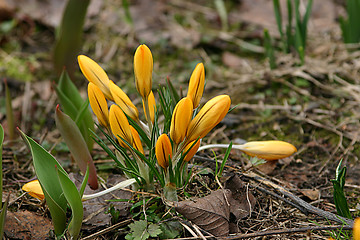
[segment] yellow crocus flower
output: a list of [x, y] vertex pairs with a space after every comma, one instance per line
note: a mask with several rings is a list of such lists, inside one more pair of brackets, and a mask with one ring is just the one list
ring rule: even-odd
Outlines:
[[251, 141], [237, 147], [235, 147], [250, 156], [254, 156], [267, 160], [275, 160], [280, 159], [291, 156], [291, 155], [297, 151], [297, 149], [291, 144], [283, 141], [271, 140], [269, 141]]
[[137, 131], [134, 127], [130, 125], [130, 127], [133, 139], [133, 147], [143, 154], [144, 154], [144, 152], [140, 137]]
[[[150, 93], [148, 97], [148, 103], [150, 115], [150, 119], [153, 124], [154, 124], [155, 118], [156, 108], [156, 104], [154, 95], [152, 91], [150, 91]], [[145, 103], [144, 98], [142, 101], [143, 105], [144, 113], [147, 121], [149, 121], [147, 116], [145, 107]]]
[[200, 146], [200, 139], [198, 139], [194, 145], [194, 143], [195, 141], [190, 142], [185, 148], [183, 152], [185, 153], [187, 152], [186, 156], [184, 158], [184, 162], [187, 162], [191, 160], [196, 153]]
[[169, 161], [172, 157], [172, 148], [171, 143], [169, 137], [165, 134], [161, 134], [156, 143], [155, 150], [156, 157], [159, 165], [165, 170], [166, 170], [169, 165]]
[[172, 115], [170, 131], [170, 137], [172, 140], [176, 145], [183, 141], [185, 137], [187, 129], [188, 126], [191, 120], [193, 111], [193, 104], [190, 98], [189, 97], [185, 97], [178, 102], [175, 107]]
[[353, 239], [356, 240], [360, 240], [360, 218], [356, 218], [354, 222], [353, 229]]
[[90, 104], [91, 107], [94, 113], [97, 117], [100, 124], [103, 126], [107, 128], [109, 125], [109, 115], [107, 102], [103, 93], [96, 85], [91, 82], [89, 82], [88, 87], [88, 96]]
[[144, 100], [145, 99], [149, 96], [151, 90], [152, 82], [153, 60], [152, 54], [149, 48], [144, 44], [141, 44], [137, 49], [134, 56], [134, 69], [136, 85], [137, 90]]
[[205, 72], [203, 63], [199, 63], [195, 68], [190, 78], [189, 85], [189, 87], [187, 95], [193, 102], [193, 108], [195, 109], [199, 104], [203, 94], [205, 81]]
[[22, 190], [26, 192], [31, 196], [41, 200], [45, 199], [44, 198], [44, 194], [40, 184], [38, 180], [34, 180], [25, 184], [22, 188]]
[[137, 109], [125, 92], [123, 92], [121, 88], [117, 86], [114, 82], [110, 80], [109, 82], [109, 86], [111, 94], [113, 97], [115, 103], [131, 118], [136, 121], [138, 120], [138, 117], [139, 113]]
[[231, 101], [229, 95], [220, 95], [213, 98], [206, 103], [201, 109], [194, 119], [192, 119], [188, 127], [186, 135], [186, 139], [187, 143], [195, 140], [198, 138], [202, 138], [209, 132], [224, 118], [228, 111], [230, 107]]
[[94, 61], [90, 58], [84, 55], [79, 55], [78, 57], [78, 61], [80, 68], [82, 72], [89, 82], [91, 82], [98, 86], [105, 96], [108, 99], [113, 101], [113, 98], [110, 91], [109, 86], [109, 80], [108, 76], [104, 70]]
[[110, 127], [112, 132], [116, 137], [121, 145], [124, 147], [128, 148], [127, 144], [125, 144], [121, 138], [125, 139], [128, 143], [132, 145], [133, 143], [133, 139], [130, 126], [126, 116], [119, 106], [113, 104], [110, 108], [109, 117]]

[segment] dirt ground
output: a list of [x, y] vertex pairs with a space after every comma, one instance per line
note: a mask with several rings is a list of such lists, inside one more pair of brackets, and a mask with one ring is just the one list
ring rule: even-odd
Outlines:
[[[164, 85], [168, 76], [177, 89], [186, 90], [188, 80], [193, 69], [198, 62], [203, 62], [206, 70], [206, 86], [202, 103], [218, 94], [229, 94], [236, 108], [204, 139], [204, 143], [239, 143], [252, 140], [282, 140], [293, 144], [299, 150], [291, 157], [249, 169], [248, 158], [237, 150], [232, 150], [225, 168], [224, 179], [235, 174], [240, 178], [246, 195], [250, 192], [256, 201], [248, 214], [234, 224], [238, 226], [238, 233], [253, 239], [326, 239], [331, 236], [347, 240], [349, 232], [335, 227], [339, 222], [327, 219], [315, 212], [305, 210], [309, 205], [336, 215], [331, 180], [335, 178], [335, 171], [340, 159], [347, 168], [345, 191], [353, 217], [360, 217], [360, 166], [359, 162], [360, 130], [360, 50], [348, 51], [342, 40], [338, 19], [344, 12], [344, 1], [314, 1], [312, 14], [309, 22], [305, 64], [301, 66], [297, 54], [283, 54], [275, 41], [278, 67], [272, 71], [263, 53], [263, 29], [267, 28], [272, 36], [279, 39], [271, 1], [265, 0], [242, 0], [224, 1], [227, 11], [227, 23], [222, 22], [214, 1], [182, 1], [178, 0], [150, 1], [143, 0], [129, 1], [132, 24], [126, 21], [121, 1], [113, 0], [92, 1], [88, 11], [81, 52], [97, 61], [114, 81], [126, 92], [136, 105], [141, 106], [141, 101], [136, 92], [133, 73], [133, 54], [138, 45], [144, 43], [151, 48], [154, 59], [153, 86]], [[53, 67], [51, 55], [55, 40], [55, 33], [61, 17], [61, 1], [20, 1], [18, 5], [0, 0], [1, 17], [0, 22], [0, 104], [0, 120], [5, 130], [5, 140], [3, 148], [3, 200], [10, 193], [9, 219], [11, 223], [5, 231], [6, 239], [44, 239], [48, 237], [51, 226], [49, 215], [45, 205], [21, 191], [22, 185], [35, 177], [31, 154], [18, 134], [10, 141], [6, 115], [4, 78], [7, 81], [11, 94], [16, 125], [24, 132], [38, 141], [62, 163], [68, 172], [77, 172], [55, 126], [54, 115], [55, 107], [58, 103], [52, 84], [57, 77]], [[99, 146], [95, 146], [93, 156], [101, 177], [109, 184], [117, 182], [119, 171], [111, 168], [113, 164]], [[83, 238], [114, 225], [104, 206], [91, 211], [103, 212], [102, 216], [97, 219], [89, 214], [84, 221]], [[199, 169], [215, 168], [213, 151], [203, 151], [192, 161]], [[212, 187], [214, 179], [205, 174], [200, 174], [194, 183], [195, 194], [209, 192], [201, 183]], [[122, 239], [127, 230], [125, 226], [120, 226], [105, 233], [96, 235], [92, 239]], [[87, 82], [78, 68], [73, 75], [74, 81], [85, 98]], [[122, 211], [119, 222], [130, 219], [127, 203], [120, 203]], [[121, 198], [132, 197], [131, 192], [121, 191]], [[219, 160], [225, 152], [215, 148]], [[186, 230], [183, 238], [194, 239]], [[260, 181], [259, 176], [279, 187]], [[308, 204], [303, 209], [300, 200]]]

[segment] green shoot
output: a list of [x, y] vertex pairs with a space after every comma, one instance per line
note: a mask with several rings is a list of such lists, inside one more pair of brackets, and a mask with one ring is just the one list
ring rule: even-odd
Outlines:
[[336, 171], [336, 175], [335, 179], [330, 180], [333, 184], [334, 194], [333, 192], [334, 201], [338, 214], [343, 217], [347, 218], [352, 219], [352, 218], [347, 202], [344, 191], [345, 180], [346, 172], [346, 166], [341, 168], [342, 160], [341, 160], [338, 165]]
[[82, 39], [83, 27], [85, 20], [87, 10], [90, 0], [68, 0], [62, 19], [61, 24], [57, 38], [54, 51], [54, 63], [55, 69], [59, 74], [63, 71], [64, 67], [72, 74], [74, 72], [76, 63], [76, 57], [81, 47], [82, 43]]

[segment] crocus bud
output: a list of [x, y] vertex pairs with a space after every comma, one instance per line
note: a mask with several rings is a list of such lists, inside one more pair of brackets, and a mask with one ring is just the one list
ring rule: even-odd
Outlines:
[[78, 57], [78, 61], [80, 68], [82, 72], [89, 82], [91, 82], [98, 86], [108, 100], [113, 100], [113, 98], [110, 92], [109, 85], [109, 80], [108, 76], [104, 70], [94, 61], [88, 57], [84, 55], [79, 55]]
[[[153, 92], [151, 91], [148, 97], [148, 103], [150, 115], [150, 119], [153, 124], [154, 124], [155, 119], [156, 105], [155, 98]], [[147, 121], [149, 121], [146, 113], [145, 106], [145, 102], [146, 101], [142, 100], [143, 104], [144, 113]]]
[[105, 127], [108, 127], [109, 123], [109, 115], [107, 102], [103, 93], [96, 85], [91, 82], [88, 85], [88, 96], [91, 108], [97, 117], [100, 124]]
[[135, 53], [134, 58], [134, 69], [136, 85], [137, 90], [144, 100], [145, 99], [149, 96], [151, 90], [152, 82], [153, 60], [152, 54], [149, 48], [144, 44], [138, 47]]
[[109, 82], [109, 86], [111, 94], [113, 97], [115, 103], [131, 118], [136, 121], [138, 118], [138, 116], [139, 114], [137, 109], [126, 94], [127, 93], [123, 92], [121, 88], [117, 86], [114, 82], [110, 80]]
[[202, 97], [204, 88], [205, 80], [205, 72], [203, 63], [199, 63], [195, 68], [191, 76], [189, 83], [189, 87], [188, 91], [187, 96], [188, 97], [192, 100], [194, 109], [198, 106]]
[[186, 97], [185, 97], [178, 102], [175, 107], [172, 115], [170, 131], [170, 137], [176, 145], [177, 144], [178, 144], [184, 140], [186, 133], [187, 128], [191, 120], [193, 111], [193, 104], [190, 98]]
[[297, 150], [292, 144], [282, 141], [270, 140], [272, 141], [254, 141], [248, 142], [235, 148], [239, 149], [245, 153], [250, 156], [254, 156], [267, 160], [275, 160], [280, 159], [291, 156], [291, 155], [297, 151]]
[[354, 222], [353, 229], [353, 239], [356, 240], [360, 240], [360, 218], [356, 218]]
[[230, 107], [231, 101], [229, 95], [220, 95], [213, 98], [206, 103], [201, 109], [194, 119], [192, 119], [189, 125], [187, 130], [186, 137], [187, 143], [195, 140], [198, 138], [202, 138], [209, 132], [224, 118], [228, 111]]
[[161, 134], [156, 143], [155, 150], [156, 157], [159, 165], [165, 170], [166, 170], [169, 165], [169, 161], [172, 157], [172, 148], [171, 143], [169, 137], [165, 134]]
[[183, 153], [184, 153], [188, 152], [187, 153], [184, 158], [184, 162], [187, 162], [191, 160], [196, 153], [200, 146], [200, 139], [198, 139], [194, 145], [194, 142], [196, 141], [193, 141], [188, 144], [187, 145], [184, 150]]
[[124, 147], [128, 148], [127, 144], [125, 144], [121, 138], [125, 139], [131, 146], [133, 144], [133, 140], [129, 123], [126, 116], [119, 106], [113, 104], [110, 108], [109, 117], [110, 127], [112, 132], [116, 137], [121, 145]]
[[45, 199], [44, 198], [44, 194], [40, 184], [38, 180], [33, 180], [33, 181], [26, 183], [22, 188], [22, 190], [26, 192], [31, 196], [41, 200]]
[[137, 131], [134, 127], [130, 125], [130, 127], [133, 139], [133, 147], [143, 154], [144, 154], [144, 152], [140, 137]]

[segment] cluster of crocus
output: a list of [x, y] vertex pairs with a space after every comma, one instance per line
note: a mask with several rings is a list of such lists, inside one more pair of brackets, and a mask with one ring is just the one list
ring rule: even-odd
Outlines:
[[[162, 176], [164, 185], [171, 183], [177, 185], [183, 184], [185, 166], [187, 162], [191, 159], [199, 148], [201, 139], [223, 119], [229, 110], [231, 102], [229, 95], [216, 96], [210, 100], [198, 111], [199, 104], [203, 94], [205, 79], [205, 72], [203, 64], [199, 63], [195, 68], [190, 78], [187, 96], [177, 102], [172, 112], [169, 132], [162, 132], [157, 125], [155, 118], [157, 112], [155, 98], [151, 88], [152, 84], [153, 59], [150, 49], [145, 45], [140, 45], [137, 49], [134, 56], [134, 69], [136, 88], [142, 99], [146, 124], [139, 117], [139, 111], [124, 91], [113, 82], [109, 78], [105, 71], [94, 61], [87, 56], [79, 55], [78, 60], [81, 71], [88, 80], [88, 96], [91, 107], [101, 125], [112, 135], [117, 139], [117, 143], [131, 153], [136, 163], [135, 170], [146, 183], [151, 184], [154, 170], [158, 171], [157, 177]], [[151, 148], [148, 152], [144, 151], [139, 131], [143, 131], [155, 144], [155, 156], [158, 164], [156, 168], [148, 166], [151, 161]], [[129, 167], [122, 154], [116, 154], [124, 169]], [[108, 101], [112, 103], [109, 110]]]
[[[81, 71], [88, 80], [88, 96], [91, 107], [98, 119], [100, 125], [107, 129], [110, 142], [115, 146], [115, 159], [128, 178], [135, 178], [140, 177], [139, 186], [153, 188], [154, 176], [164, 188], [173, 189], [184, 185], [188, 180], [187, 164], [198, 150], [202, 139], [223, 119], [229, 110], [231, 102], [229, 95], [219, 95], [206, 102], [200, 109], [199, 105], [203, 94], [205, 82], [205, 72], [203, 63], [198, 63], [190, 77], [187, 95], [181, 99], [165, 101], [165, 94], [158, 90], [163, 113], [169, 111], [165, 119], [161, 118], [165, 128], [160, 129], [158, 121], [159, 111], [157, 111], [152, 85], [153, 58], [150, 49], [145, 45], [140, 45], [137, 49], [134, 56], [134, 71], [136, 88], [142, 100], [145, 119], [140, 119], [138, 110], [123, 90], [110, 80], [105, 71], [94, 61], [88, 57], [80, 55], [78, 59]], [[269, 149], [269, 143], [259, 142], [251, 142], [243, 146], [241, 150], [251, 156], [256, 156], [267, 159], [275, 159], [289, 156], [297, 150], [289, 143], [280, 144], [273, 142], [277, 147]], [[145, 144], [148, 149], [144, 151]], [[165, 122], [169, 125], [166, 129]]]

